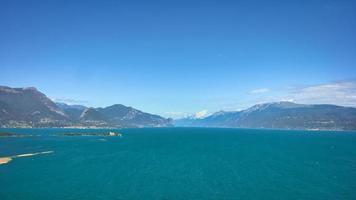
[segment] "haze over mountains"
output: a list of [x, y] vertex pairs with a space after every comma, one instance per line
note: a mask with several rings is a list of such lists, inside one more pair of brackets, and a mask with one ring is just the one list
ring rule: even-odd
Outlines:
[[157, 115], [149, 114], [133, 108], [118, 104], [103, 108], [89, 108], [79, 105], [69, 105], [61, 103], [55, 103], [45, 95], [33, 87], [25, 88], [13, 88], [2, 86], [0, 86], [0, 127], [152, 127], [171, 126], [171, 119], [167, 119]]
[[136, 109], [119, 104], [114, 105], [102, 108], [90, 108], [80, 105], [70, 105], [54, 102], [45, 95], [33, 87], [25, 88], [12, 88], [4, 86], [0, 86], [0, 127], [89, 127], [93, 128], [100, 127], [165, 127], [169, 126], [198, 127], [221, 127], [254, 128], [289, 129], [299, 129], [304, 130], [308, 129], [319, 130], [356, 130], [356, 108], [331, 105], [310, 105], [298, 104], [290, 102], [280, 102], [261, 104], [256, 105], [246, 110], [231, 112], [220, 111], [203, 118], [185, 118], [172, 121], [171, 119], [164, 118], [158, 115], [146, 113]]
[[290, 129], [294, 129], [305, 130], [309, 129], [318, 130], [356, 130], [356, 108], [331, 105], [310, 105], [298, 104], [290, 102], [277, 102], [271, 103], [259, 104], [245, 110], [233, 112], [220, 111], [204, 118], [197, 119], [193, 118], [185, 118], [174, 121], [175, 126], [204, 127], [227, 127], [250, 128]]

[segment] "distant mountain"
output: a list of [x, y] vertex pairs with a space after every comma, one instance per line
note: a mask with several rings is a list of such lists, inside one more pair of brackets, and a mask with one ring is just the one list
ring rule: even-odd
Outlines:
[[[133, 108], [118, 104], [102, 108], [89, 108], [79, 105], [69, 105], [62, 103], [55, 103], [44, 94], [32, 87], [26, 88], [12, 88], [4, 86], [0, 86], [0, 127], [151, 127], [172, 126], [172, 120], [157, 115], [149, 114]], [[206, 127], [229, 127], [252, 128], [294, 129], [345, 130], [356, 130], [356, 108], [338, 106], [334, 105], [311, 105], [297, 104], [289, 102], [277, 102], [273, 103], [259, 104], [245, 110], [233, 112], [229, 112], [221, 111], [206, 117], [191, 117], [173, 121], [175, 126]]]
[[88, 121], [95, 121], [96, 123], [100, 123], [104, 122], [110, 125], [120, 125], [126, 127], [149, 127], [170, 126], [172, 122], [170, 119], [161, 118], [161, 116], [149, 114], [136, 109], [119, 104], [116, 104], [111, 106], [103, 108], [95, 108], [97, 109], [91, 108], [88, 109], [81, 115], [80, 120], [83, 122]]
[[172, 120], [155, 115], [143, 112], [133, 108], [118, 104], [103, 108], [90, 108], [80, 105], [69, 105], [62, 103], [56, 103], [35, 88], [13, 88], [2, 86], [0, 86], [0, 127], [85, 127], [152, 127], [171, 126]]
[[60, 103], [56, 102], [56, 104], [72, 121], [78, 122], [80, 117], [85, 109], [87, 109], [87, 107], [80, 105], [69, 105], [64, 103]]
[[299, 129], [304, 130], [308, 129], [329, 130], [356, 130], [356, 108], [338, 106], [334, 105], [311, 105], [297, 104], [290, 102], [277, 102], [273, 103], [259, 104], [243, 111], [229, 112], [220, 111], [202, 119], [183, 119], [175, 120], [174, 125], [179, 126], [206, 127], [229, 127], [252, 128], [290, 129]]
[[69, 109], [84, 110], [88, 107], [81, 105], [71, 105], [64, 103], [59, 102], [55, 102], [56, 105], [63, 110]]
[[[109, 125], [109, 123], [107, 123], [108, 118], [107, 118], [100, 113], [97, 109], [93, 108], [88, 108], [84, 110], [77, 120], [79, 121], [79, 123], [85, 126], [91, 126], [104, 127], [108, 127]], [[123, 125], [121, 124], [116, 124], [113, 126], [117, 127], [121, 127]]]
[[2, 86], [0, 86], [0, 126], [16, 127], [17, 126], [35, 126], [39, 127], [46, 126], [61, 126], [67, 123], [68, 117], [56, 104], [35, 88], [31, 87], [27, 88], [13, 88]]

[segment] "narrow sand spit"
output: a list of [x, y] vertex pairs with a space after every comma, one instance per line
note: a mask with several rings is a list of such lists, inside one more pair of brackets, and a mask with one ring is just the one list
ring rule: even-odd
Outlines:
[[45, 152], [29, 153], [25, 154], [21, 154], [13, 156], [7, 157], [1, 157], [0, 160], [0, 164], [5, 164], [11, 162], [9, 161], [13, 161], [11, 160], [15, 158], [26, 157], [33, 156], [43, 154], [47, 154], [55, 152], [53, 151], [43, 151]]
[[25, 157], [37, 155], [42, 154], [46, 154], [53, 153], [53, 151], [46, 151], [44, 152], [31, 153], [25, 154], [21, 154], [13, 156], [12, 157], [12, 158]]

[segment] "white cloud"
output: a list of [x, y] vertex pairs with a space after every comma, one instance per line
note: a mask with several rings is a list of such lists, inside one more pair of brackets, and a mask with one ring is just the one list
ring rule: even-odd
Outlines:
[[282, 98], [291, 99], [296, 102], [300, 103], [313, 104], [333, 104], [345, 106], [351, 106], [356, 107], [356, 81], [345, 81], [343, 82], [339, 82], [323, 84], [304, 87], [302, 88], [298, 88], [291, 90], [287, 96]]
[[[234, 110], [230, 108], [241, 108], [245, 109], [250, 107], [256, 104], [274, 102], [283, 101], [287, 101], [296, 103], [307, 104], [329, 104], [352, 107], [356, 107], [356, 80], [352, 80], [348, 81], [331, 82], [323, 84], [311, 85], [299, 87], [283, 87], [286, 89], [279, 89], [267, 90], [269, 91], [268, 95], [251, 95], [249, 100], [241, 100], [241, 98], [232, 103], [225, 105], [226, 110]], [[260, 89], [249, 92], [255, 94], [261, 93]]]
[[291, 98], [282, 98], [280, 99], [279, 100], [279, 101], [290, 102], [295, 102], [295, 100]]
[[89, 102], [87, 101], [82, 100], [78, 100], [67, 98], [51, 98], [52, 101], [56, 102], [65, 103], [70, 105], [77, 104], [85, 104]]
[[259, 94], [266, 93], [270, 91], [268, 88], [258, 88], [260, 89], [256, 89], [249, 92], [249, 94]]

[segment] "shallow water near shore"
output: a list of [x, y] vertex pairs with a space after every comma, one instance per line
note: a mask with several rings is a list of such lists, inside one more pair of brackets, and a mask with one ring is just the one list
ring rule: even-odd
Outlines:
[[[9, 132], [35, 135], [32, 137], [0, 137], [0, 157], [4, 157], [29, 153], [53, 151], [53, 153], [17, 158], [6, 164], [0, 165], [0, 200], [40, 199], [356, 199], [356, 132], [286, 131], [272, 130], [194, 128], [146, 128], [144, 129], [121, 129], [116, 131], [122, 133], [123, 137], [110, 137], [92, 136], [88, 137], [74, 136], [68, 137], [61, 135], [66, 132], [85, 132], [89, 130], [57, 129], [0, 129]], [[109, 130], [100, 129], [89, 132], [105, 132]]]

